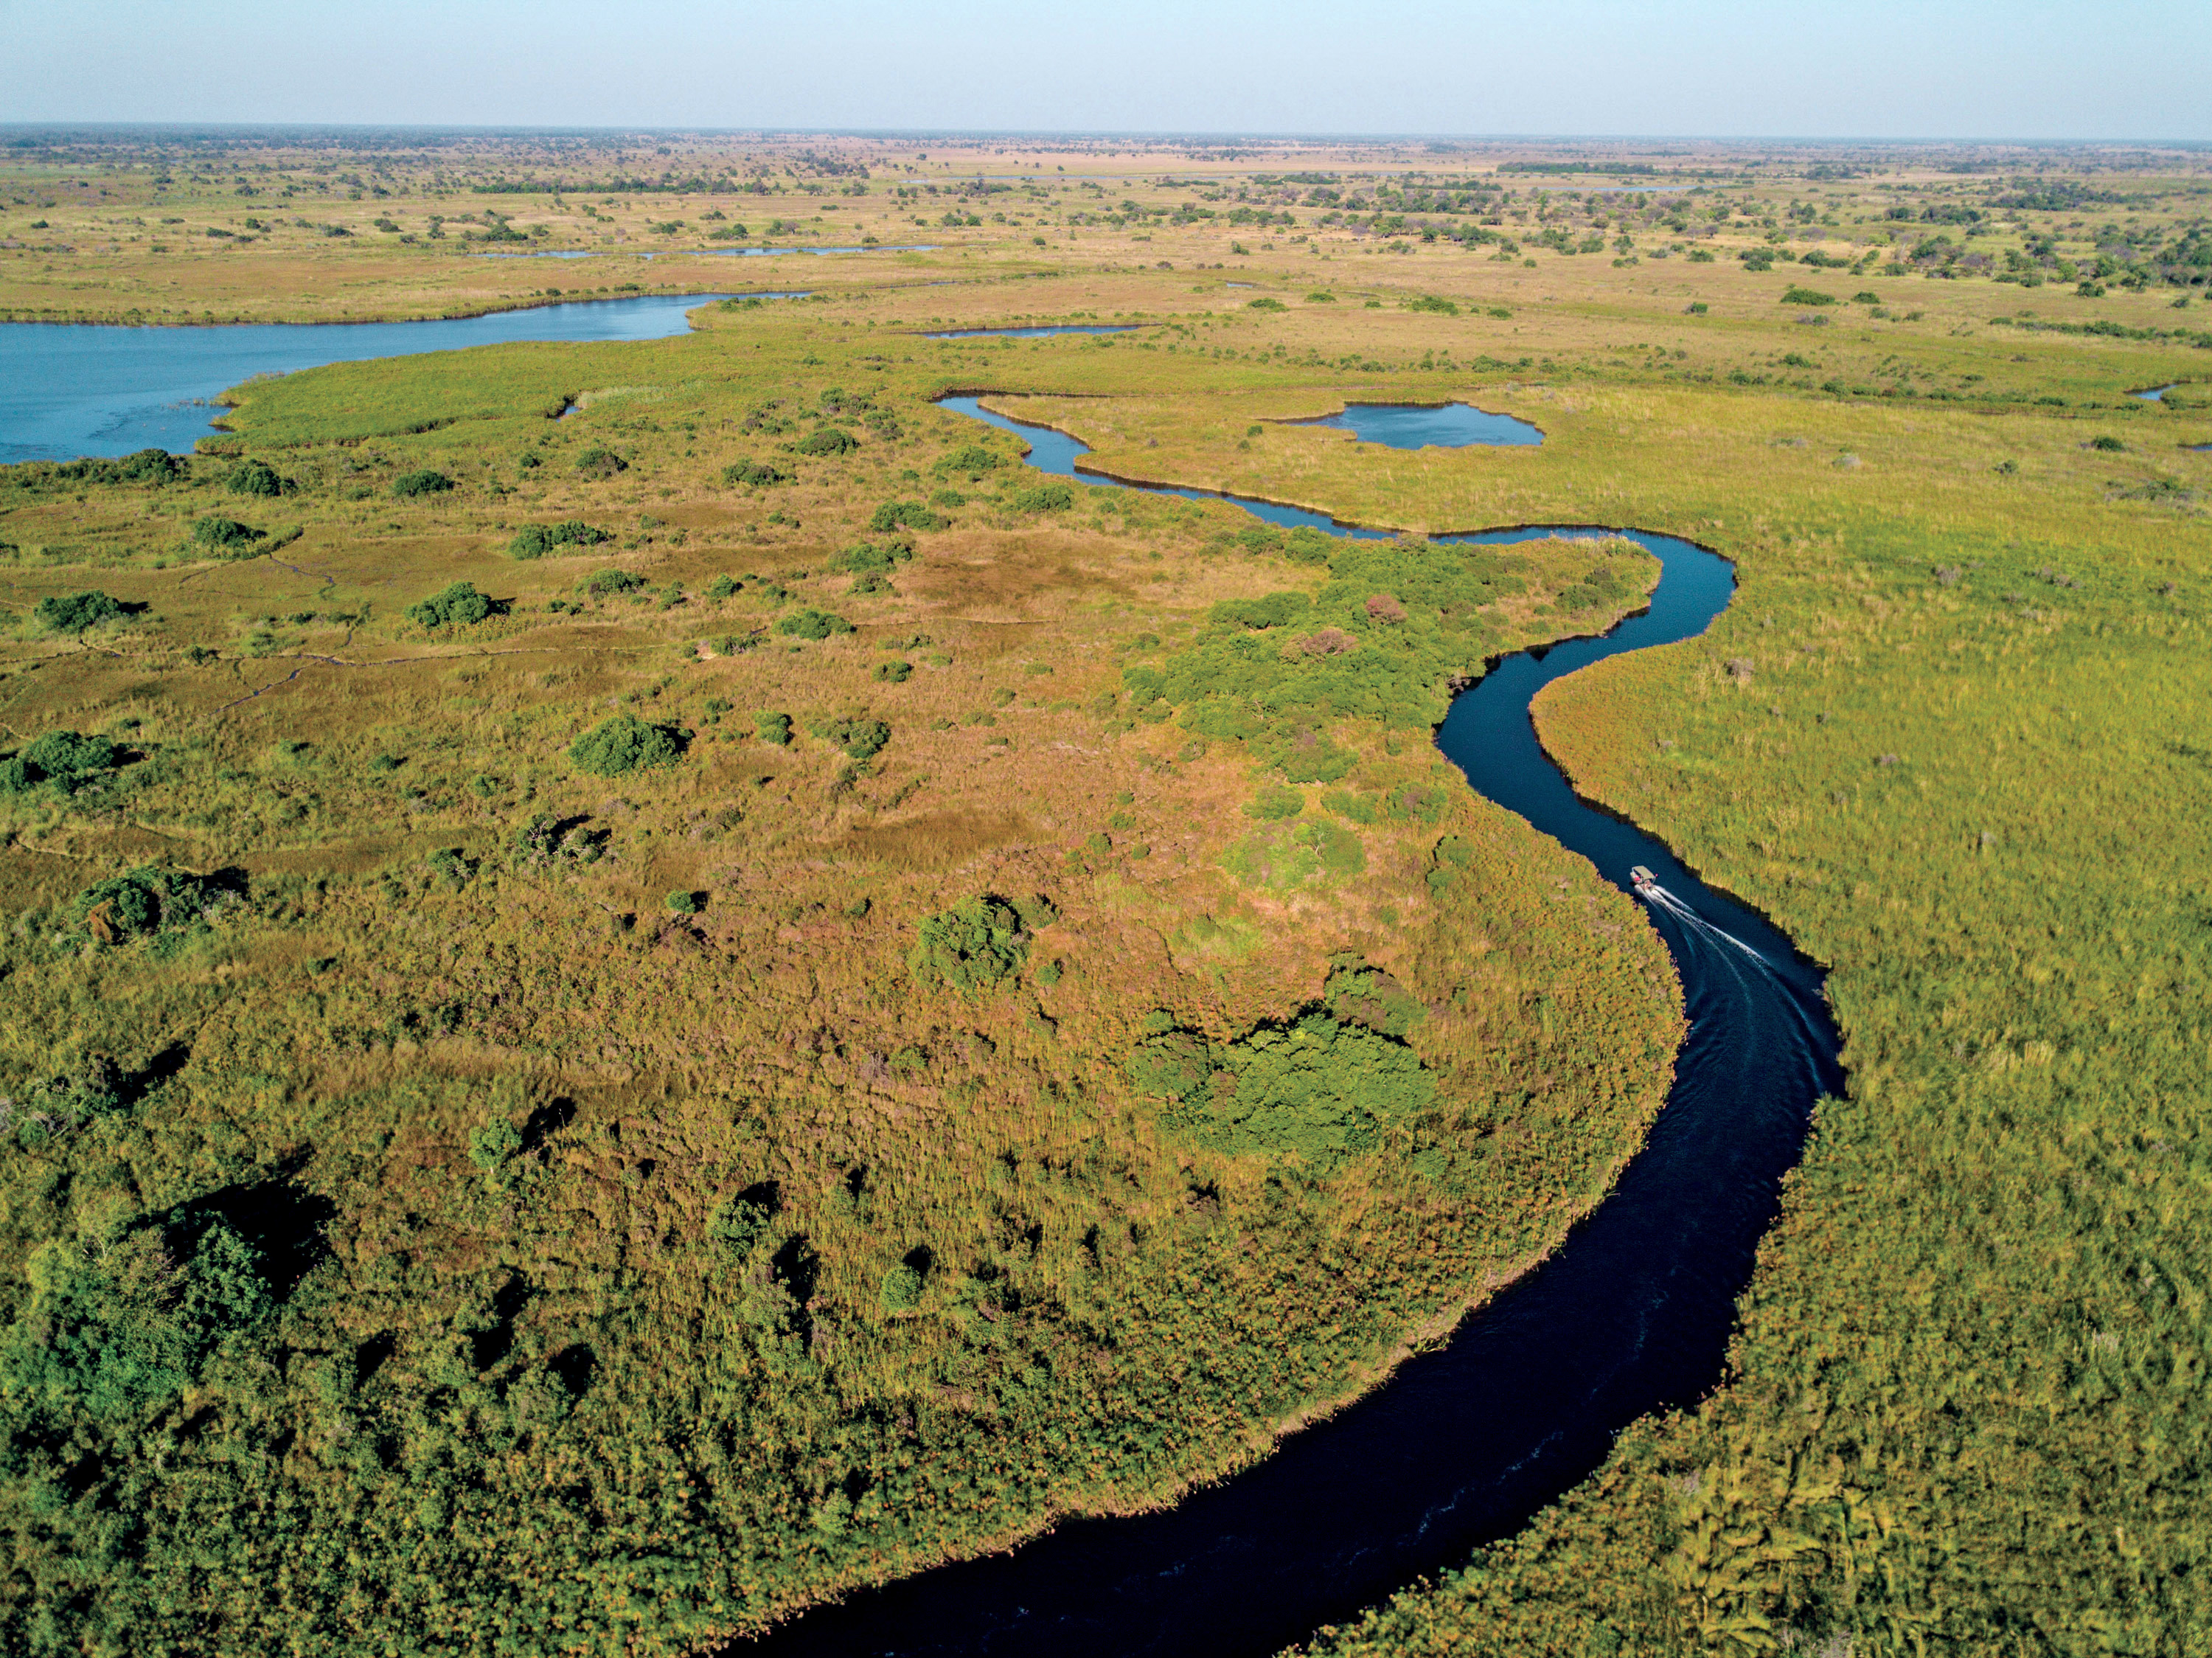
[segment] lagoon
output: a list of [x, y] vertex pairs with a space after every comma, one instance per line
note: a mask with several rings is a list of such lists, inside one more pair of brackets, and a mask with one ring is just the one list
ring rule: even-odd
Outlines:
[[212, 430], [216, 398], [248, 379], [333, 363], [518, 341], [600, 342], [653, 339], [685, 332], [689, 312], [727, 295], [684, 295], [592, 301], [508, 310], [471, 317], [384, 323], [219, 325], [175, 327], [30, 323], [0, 324], [0, 464], [122, 455], [150, 447], [185, 454]]

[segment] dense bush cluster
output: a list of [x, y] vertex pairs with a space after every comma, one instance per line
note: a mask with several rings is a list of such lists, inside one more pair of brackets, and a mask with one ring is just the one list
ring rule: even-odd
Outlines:
[[720, 475], [724, 485], [768, 486], [791, 481], [793, 476], [791, 472], [771, 462], [755, 460], [744, 460], [726, 466]]
[[240, 461], [227, 476], [224, 485], [231, 493], [260, 498], [276, 498], [296, 492], [297, 485], [295, 481], [285, 478], [266, 461], [257, 458]]
[[909, 968], [918, 982], [969, 992], [995, 984], [1016, 974], [1026, 959], [1031, 936], [1016, 909], [1003, 899], [984, 894], [922, 919], [916, 944], [909, 955]]
[[849, 453], [860, 448], [859, 440], [851, 434], [837, 427], [824, 425], [795, 444], [796, 452], [805, 456], [834, 457]]
[[96, 590], [87, 590], [68, 594], [48, 596], [39, 600], [33, 611], [35, 624], [50, 631], [74, 633], [118, 619], [124, 614], [124, 606], [109, 595]]
[[1139, 1044], [1125, 1064], [1131, 1084], [1141, 1094], [1164, 1100], [1165, 1120], [1195, 1145], [1228, 1155], [1292, 1158], [1318, 1174], [1334, 1172], [1348, 1159], [1376, 1148], [1386, 1128], [1410, 1121], [1433, 1102], [1437, 1083], [1410, 1047], [1386, 1029], [1394, 1021], [1402, 1028], [1412, 1021], [1376, 994], [1372, 974], [1362, 992], [1347, 987], [1335, 1000], [1363, 1014], [1371, 1002], [1386, 1009], [1385, 1029], [1315, 1009], [1283, 1025], [1265, 1025], [1225, 1044], [1170, 1024]]
[[507, 549], [511, 557], [523, 560], [540, 558], [565, 547], [586, 547], [599, 545], [612, 539], [608, 532], [580, 521], [568, 520], [548, 525], [531, 524], [523, 526], [514, 536]]
[[197, 545], [221, 552], [237, 552], [249, 549], [256, 542], [266, 539], [266, 533], [226, 516], [207, 515], [196, 520], [191, 531], [191, 539]]
[[673, 764], [684, 753], [685, 735], [673, 725], [648, 723], [627, 712], [613, 716], [576, 740], [568, 752], [578, 770], [608, 777]]
[[61, 794], [70, 794], [112, 769], [121, 759], [121, 750], [107, 738], [64, 729], [46, 733], [0, 765], [0, 793], [20, 794], [44, 786]]
[[456, 487], [455, 479], [435, 469], [422, 468], [404, 472], [394, 479], [391, 487], [394, 498], [416, 499], [450, 491]]
[[849, 634], [855, 631], [852, 623], [837, 614], [808, 607], [781, 619], [775, 625], [775, 632], [783, 636], [819, 642], [836, 634]]
[[405, 613], [409, 619], [426, 628], [471, 625], [484, 620], [498, 608], [495, 602], [477, 591], [472, 584], [465, 581], [453, 582], [439, 593], [410, 606]]

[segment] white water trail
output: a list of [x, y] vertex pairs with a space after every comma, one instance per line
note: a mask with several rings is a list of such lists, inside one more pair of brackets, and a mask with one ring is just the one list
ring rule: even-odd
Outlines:
[[1765, 966], [1771, 966], [1760, 953], [1733, 935], [1714, 925], [1666, 889], [1653, 882], [1644, 889], [1649, 900], [1681, 921], [1703, 933], [1725, 942]]

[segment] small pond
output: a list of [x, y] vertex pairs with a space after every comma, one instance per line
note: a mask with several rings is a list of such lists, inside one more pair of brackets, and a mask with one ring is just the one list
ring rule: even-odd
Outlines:
[[1339, 414], [1309, 421], [1285, 424], [1310, 424], [1351, 430], [1359, 441], [1403, 449], [1541, 444], [1544, 434], [1537, 426], [1508, 415], [1487, 412], [1462, 402], [1437, 405], [1352, 404]]
[[189, 453], [220, 411], [210, 401], [247, 379], [333, 363], [518, 341], [599, 342], [653, 339], [686, 332], [688, 312], [728, 295], [653, 296], [537, 307], [465, 318], [386, 323], [165, 326], [22, 323], [0, 324], [0, 463], [123, 455], [148, 447]]

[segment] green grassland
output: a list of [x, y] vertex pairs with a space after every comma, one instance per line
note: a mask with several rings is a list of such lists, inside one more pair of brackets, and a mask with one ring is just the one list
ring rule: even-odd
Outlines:
[[[504, 346], [255, 381], [186, 464], [14, 467], [0, 477], [0, 935], [5, 1601], [9, 1643], [26, 1651], [689, 1651], [843, 1588], [1006, 1541], [1066, 1513], [1142, 1508], [1257, 1456], [1551, 1248], [1641, 1142], [1681, 1028], [1673, 973], [1632, 901], [1462, 784], [1427, 742], [1450, 680], [1502, 649], [1605, 627], [1650, 585], [1650, 561], [1617, 543], [1439, 548], [1421, 534], [1510, 522], [1602, 522], [1689, 534], [1736, 560], [1742, 591], [1708, 637], [1563, 681], [1539, 716], [1583, 789], [1650, 826], [1828, 962], [1852, 1085], [1827, 1104], [1753, 1288], [1729, 1382], [1698, 1413], [1638, 1426], [1601, 1473], [1516, 1541], [1323, 1640], [1346, 1651], [2045, 1650], [2185, 1650], [2201, 1627], [2201, 1224], [2190, 1122], [2203, 1058], [2205, 481], [2204, 352], [2185, 253], [2203, 182], [2081, 170], [2040, 192], [1935, 173], [1685, 180], [1680, 219], [1502, 171], [1479, 204], [1402, 161], [1383, 179], [1285, 188], [1200, 167], [1131, 198], [1059, 180], [933, 232], [937, 290], [810, 260], [818, 300], [708, 306], [689, 337], [639, 344]], [[932, 405], [956, 387], [1081, 436], [1109, 473], [1283, 499], [1410, 533], [1382, 545], [1261, 529], [1231, 506], [1035, 483], [1012, 439]], [[1450, 398], [1539, 424], [1540, 448], [1395, 452], [1296, 422], [1356, 400]], [[369, 255], [269, 238], [176, 280], [241, 314], [293, 314]], [[2134, 217], [2147, 256], [2106, 274], [1996, 282], [2043, 216]], [[418, 314], [488, 265], [395, 241], [377, 305]], [[1068, 318], [1144, 324], [1110, 338], [927, 341], [922, 328]], [[871, 212], [924, 217], [919, 185], [763, 171], [787, 195], [868, 184]], [[1752, 268], [1810, 238], [1827, 217], [1853, 268]], [[0, 306], [44, 312], [22, 258], [0, 262]]]

